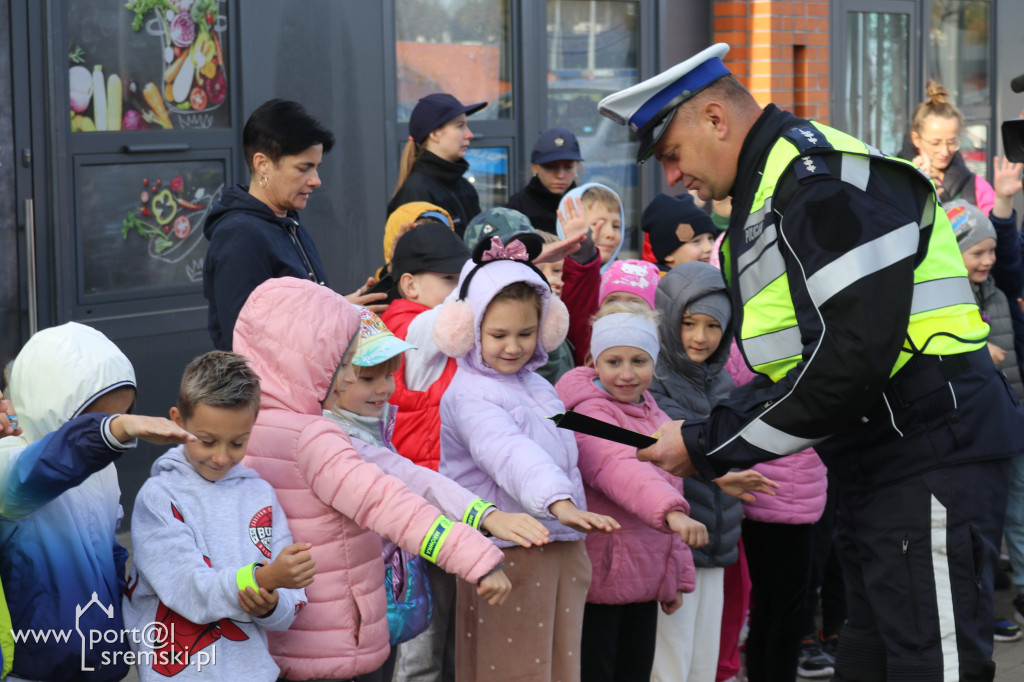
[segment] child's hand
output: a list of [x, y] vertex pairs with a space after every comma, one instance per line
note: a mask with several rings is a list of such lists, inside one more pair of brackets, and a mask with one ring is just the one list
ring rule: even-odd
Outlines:
[[21, 435], [22, 431], [18, 426], [17, 414], [11, 401], [3, 398], [3, 393], [0, 391], [0, 437], [7, 436], [16, 436]]
[[779, 488], [778, 484], [754, 469], [730, 472], [713, 480], [723, 491], [732, 496], [751, 503], [757, 499], [751, 492], [760, 492], [775, 496], [773, 488]]
[[276, 606], [280, 596], [275, 592], [270, 591], [265, 588], [261, 587], [257, 593], [252, 587], [248, 587], [244, 590], [239, 590], [238, 599], [239, 604], [246, 613], [255, 617], [266, 617]]
[[681, 511], [677, 510], [668, 513], [666, 516], [666, 523], [668, 527], [678, 534], [681, 540], [690, 547], [701, 547], [705, 545], [709, 542], [709, 537], [707, 529], [704, 524], [693, 519]]
[[996, 156], [994, 160], [993, 187], [998, 196], [1012, 198], [1024, 188], [1022, 184], [1022, 171], [1024, 164], [1010, 162], [1004, 157]]
[[987, 345], [990, 355], [995, 365], [998, 366], [1005, 360], [1006, 354], [1005, 350], [989, 342]]
[[309, 543], [294, 543], [284, 548], [270, 564], [257, 568], [255, 572], [256, 581], [262, 587], [272, 590], [279, 588], [289, 588], [296, 589], [305, 587], [314, 581], [315, 569], [315, 563], [309, 551], [313, 545]]
[[554, 263], [562, 261], [566, 257], [579, 251], [582, 243], [586, 238], [586, 231], [561, 241], [550, 243], [545, 243], [540, 256], [533, 260], [533, 264]]
[[588, 225], [586, 225], [583, 206], [580, 198], [576, 197], [571, 199], [565, 203], [565, 213], [560, 208], [556, 213], [557, 219], [562, 228], [563, 233], [567, 239], [572, 239], [577, 237], [581, 234], [586, 234]]
[[385, 300], [388, 294], [383, 292], [373, 293], [364, 293], [376, 283], [374, 277], [368, 277], [366, 283], [354, 292], [345, 296], [347, 300], [354, 305], [366, 307], [373, 312], [379, 314], [387, 310], [387, 304], [374, 304], [374, 302]]
[[122, 414], [114, 418], [110, 423], [110, 430], [112, 434], [119, 442], [123, 443], [136, 438], [158, 445], [179, 444], [190, 442], [195, 442], [197, 438], [170, 420], [165, 418], [126, 414]]
[[502, 540], [514, 542], [528, 548], [534, 545], [542, 545], [549, 542], [549, 530], [541, 523], [526, 513], [506, 513], [495, 509], [488, 514], [481, 523], [481, 528], [497, 538]]
[[477, 593], [479, 597], [486, 600], [490, 606], [500, 606], [505, 602], [512, 588], [512, 585], [505, 573], [499, 568], [481, 579], [477, 587]]
[[608, 516], [578, 509], [569, 499], [555, 501], [549, 506], [549, 510], [561, 524], [581, 532], [612, 532], [622, 527], [616, 520]]
[[673, 601], [669, 602], [661, 602], [661, 610], [667, 615], [670, 615], [677, 611], [682, 605], [683, 597], [683, 592], [678, 590]]

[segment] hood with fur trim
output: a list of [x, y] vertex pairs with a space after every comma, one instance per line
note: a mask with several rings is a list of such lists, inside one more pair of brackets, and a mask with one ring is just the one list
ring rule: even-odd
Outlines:
[[[598, 183], [586, 183], [567, 192], [562, 198], [557, 209], [564, 215], [568, 200], [582, 198], [582, 196], [589, 188], [601, 188], [610, 192], [619, 198], [619, 208], [621, 231], [623, 238], [609, 260], [601, 266], [601, 272], [604, 273], [616, 259], [622, 248], [626, 229], [623, 204], [621, 196], [611, 188], [605, 185]], [[566, 238], [561, 223], [556, 221], [558, 237], [563, 240]]]
[[[493, 375], [498, 373], [483, 362], [480, 347], [480, 329], [484, 314], [495, 295], [506, 287], [517, 282], [523, 282], [535, 288], [541, 297], [541, 319], [537, 346], [531, 359], [519, 370], [519, 374], [532, 372], [547, 361], [548, 353], [557, 348], [564, 339], [568, 328], [568, 312], [561, 300], [552, 296], [550, 288], [539, 273], [524, 263], [512, 260], [495, 260], [479, 266], [471, 260], [464, 265], [455, 293], [441, 307], [435, 319], [433, 330], [434, 339], [441, 351], [476, 372]], [[465, 299], [455, 300], [469, 274], [473, 273]]]

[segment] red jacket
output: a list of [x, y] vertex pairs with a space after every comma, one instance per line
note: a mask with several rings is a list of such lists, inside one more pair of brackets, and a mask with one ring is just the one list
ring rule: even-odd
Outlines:
[[[415, 463], [437, 471], [440, 460], [440, 408], [441, 398], [456, 372], [456, 361], [448, 357], [442, 376], [425, 391], [413, 391], [405, 385], [405, 359], [395, 375], [396, 389], [389, 402], [398, 408], [392, 442], [397, 451]], [[430, 309], [419, 303], [403, 299], [393, 301], [381, 316], [382, 322], [400, 339], [406, 339], [408, 328], [415, 316]]]

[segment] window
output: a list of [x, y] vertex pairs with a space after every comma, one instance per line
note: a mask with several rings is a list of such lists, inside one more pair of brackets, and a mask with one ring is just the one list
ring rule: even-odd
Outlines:
[[987, 108], [990, 104], [990, 88], [989, 75], [991, 71], [990, 0], [932, 0], [931, 9], [930, 52], [930, 77], [935, 78], [949, 91], [955, 104], [962, 110], [980, 106]]
[[464, 103], [488, 102], [490, 106], [474, 115], [474, 119], [507, 119], [512, 117], [512, 84], [510, 60], [510, 12], [508, 0], [395, 0], [397, 87], [397, 116], [399, 121], [408, 121], [411, 111], [421, 97], [434, 92], [448, 92]]
[[894, 154], [900, 151], [905, 133], [909, 130], [911, 110], [909, 101], [910, 63], [909, 55], [910, 15], [902, 13], [862, 12], [847, 12], [845, 99], [845, 118], [848, 132], [887, 153]]
[[584, 162], [584, 172], [578, 183], [595, 182], [607, 185], [621, 196], [626, 219], [623, 248], [625, 252], [638, 253], [642, 233], [639, 229], [641, 206], [638, 168], [635, 163], [637, 145], [627, 129], [598, 114], [597, 104], [604, 97], [639, 82], [639, 47], [640, 29], [637, 2], [578, 0], [550, 0], [547, 4], [547, 127], [559, 126], [570, 130], [578, 137]]

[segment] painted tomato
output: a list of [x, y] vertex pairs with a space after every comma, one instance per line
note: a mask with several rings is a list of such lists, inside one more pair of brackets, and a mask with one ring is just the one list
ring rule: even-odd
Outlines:
[[175, 219], [173, 225], [173, 231], [175, 236], [179, 239], [185, 239], [190, 234], [191, 228], [190, 219], [186, 216], [182, 215]]
[[192, 89], [189, 99], [190, 104], [193, 110], [197, 111], [201, 111], [206, 108], [208, 99], [205, 91], [201, 88], [197, 86]]

